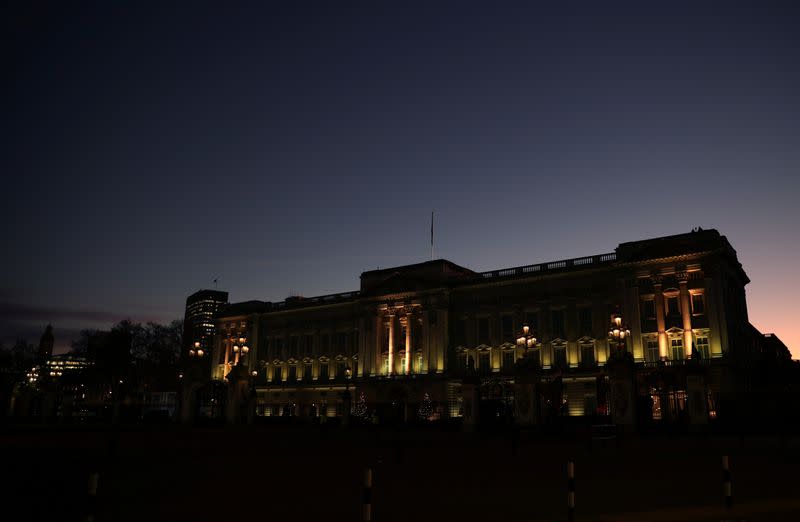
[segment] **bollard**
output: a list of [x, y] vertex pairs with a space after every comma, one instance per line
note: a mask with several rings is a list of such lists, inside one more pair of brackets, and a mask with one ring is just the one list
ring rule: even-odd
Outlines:
[[367, 468], [365, 472], [364, 479], [363, 513], [363, 521], [367, 522], [372, 520], [371, 514], [371, 500], [372, 478], [372, 468]]
[[567, 467], [568, 489], [568, 522], [574, 522], [575, 494], [574, 466], [574, 461], [568, 461]]
[[723, 479], [723, 487], [725, 498], [725, 503], [726, 509], [730, 509], [732, 506], [732, 497], [731, 478], [731, 474], [729, 464], [729, 458], [726, 454], [722, 457]]
[[87, 522], [94, 522], [95, 518], [96, 504], [97, 491], [99, 479], [99, 472], [93, 472], [89, 474], [87, 486], [87, 508], [85, 520]]

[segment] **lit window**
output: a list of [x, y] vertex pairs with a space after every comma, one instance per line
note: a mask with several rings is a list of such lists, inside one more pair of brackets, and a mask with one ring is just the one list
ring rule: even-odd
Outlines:
[[699, 353], [703, 359], [710, 359], [710, 352], [709, 339], [706, 337], [696, 337], [696, 348]]
[[683, 340], [680, 338], [673, 338], [670, 340], [672, 355], [672, 360], [679, 360], [684, 359], [685, 352], [683, 346]]
[[646, 353], [647, 361], [651, 362], [655, 362], [659, 361], [660, 357], [659, 347], [658, 340], [654, 338], [651, 338], [646, 340]]

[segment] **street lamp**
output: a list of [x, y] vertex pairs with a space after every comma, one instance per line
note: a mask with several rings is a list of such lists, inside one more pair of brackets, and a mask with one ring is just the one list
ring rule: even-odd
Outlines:
[[350, 393], [349, 392], [349, 382], [351, 378], [352, 374], [352, 369], [349, 365], [345, 367], [346, 388], [346, 392]]
[[234, 364], [238, 364], [240, 356], [242, 357], [246, 356], [249, 352], [249, 348], [246, 344], [247, 340], [245, 337], [241, 337], [237, 340], [239, 344], [234, 344], [233, 349], [235, 355], [235, 359]]
[[194, 344], [194, 348], [190, 349], [189, 352], [189, 356], [192, 357], [203, 357], [205, 354], [205, 352], [201, 346], [201, 344], [199, 341], [195, 341]]
[[625, 339], [630, 336], [631, 332], [624, 324], [622, 316], [618, 313], [611, 314], [611, 324], [609, 332], [609, 338], [616, 340], [617, 344], [617, 349], [621, 354], [625, 351]]
[[517, 346], [522, 348], [524, 356], [528, 356], [528, 351], [533, 349], [536, 345], [538, 341], [533, 332], [531, 328], [526, 324], [522, 328], [522, 332], [521, 336], [517, 338], [516, 342]]

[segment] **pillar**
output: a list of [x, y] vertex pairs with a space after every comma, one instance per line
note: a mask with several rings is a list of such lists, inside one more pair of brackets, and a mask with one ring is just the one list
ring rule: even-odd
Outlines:
[[665, 306], [661, 281], [654, 283], [654, 298], [658, 333], [659, 355], [662, 360], [668, 357], [668, 349], [665, 325], [665, 315], [664, 306]]
[[405, 344], [405, 362], [404, 373], [408, 376], [411, 372], [411, 344], [412, 342], [411, 331], [413, 319], [412, 315], [407, 315], [405, 321], [406, 325]]
[[691, 312], [690, 307], [688, 287], [688, 282], [686, 278], [682, 278], [679, 282], [680, 299], [681, 313], [682, 317], [685, 355], [688, 360], [691, 356], [691, 352], [693, 342], [692, 335]]
[[393, 375], [394, 371], [394, 321], [395, 317], [392, 313], [388, 315], [389, 321], [389, 329], [388, 352], [388, 375]]

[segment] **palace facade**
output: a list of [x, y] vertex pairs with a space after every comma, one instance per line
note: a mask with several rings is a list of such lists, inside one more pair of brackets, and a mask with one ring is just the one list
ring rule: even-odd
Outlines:
[[[638, 397], [652, 419], [678, 417], [686, 406], [686, 383], [683, 369], [691, 358], [703, 367], [708, 416], [715, 416], [719, 405], [736, 397], [746, 385], [738, 370], [757, 357], [764, 337], [748, 322], [745, 288], [749, 281], [729, 241], [716, 230], [699, 230], [689, 233], [621, 244], [611, 253], [478, 273], [443, 259], [362, 273], [358, 291], [307, 298], [291, 297], [281, 302], [252, 301], [232, 304], [218, 312], [212, 357], [213, 379], [224, 382], [235, 367], [248, 377], [258, 416], [332, 417], [344, 414], [349, 396], [382, 419], [409, 419], [429, 397], [435, 406], [431, 417], [458, 417], [464, 414], [463, 381], [468, 374], [480, 380], [481, 394], [492, 417], [514, 416], [514, 381], [520, 358], [535, 362], [537, 379], [547, 382], [551, 414], [575, 416], [609, 413], [606, 364], [617, 343], [608, 337], [611, 314], [620, 312], [630, 331], [625, 347], [635, 362]], [[517, 343], [524, 325], [537, 337], [529, 349]]]

